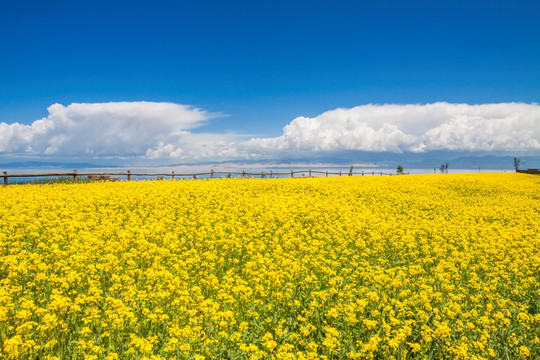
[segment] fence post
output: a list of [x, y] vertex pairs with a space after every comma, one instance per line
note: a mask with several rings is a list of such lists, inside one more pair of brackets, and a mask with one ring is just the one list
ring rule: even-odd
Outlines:
[[7, 186], [8, 184], [8, 182], [7, 171], [3, 171], [4, 179], [4, 186]]
[[310, 168], [309, 170], [309, 176], [311, 179], [312, 176], [312, 172]]
[[383, 176], [383, 172], [381, 171], [380, 175]]
[[326, 177], [328, 177], [328, 171], [326, 171]]
[[175, 175], [173, 170], [172, 172], [172, 180], [176, 179], [175, 178]]
[[127, 180], [130, 181], [131, 179], [131, 173], [129, 169], [127, 172]]
[[73, 178], [73, 182], [74, 184], [77, 183], [77, 171], [75, 168], [73, 171], [74, 173]]
[[242, 172], [242, 178], [245, 178], [245, 173], [246, 173], [244, 169]]
[[339, 174], [340, 178], [342, 175], [342, 171], [340, 169]]
[[214, 171], [215, 170], [211, 169], [211, 179], [214, 179]]
[[272, 169], [270, 172], [270, 178], [272, 178]]
[[372, 176], [374, 176], [374, 171], [372, 171]]
[[293, 170], [291, 170], [291, 178], [295, 177], [294, 176]]
[[362, 176], [364, 176], [364, 171], [362, 171]]

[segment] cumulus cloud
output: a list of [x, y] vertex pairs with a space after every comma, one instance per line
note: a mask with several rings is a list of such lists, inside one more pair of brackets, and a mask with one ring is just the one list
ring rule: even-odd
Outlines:
[[458, 151], [501, 153], [527, 153], [538, 154], [540, 150], [540, 108], [539, 104], [507, 103], [472, 105], [440, 102], [420, 105], [373, 104], [328, 111], [314, 117], [298, 117], [285, 126], [281, 136], [253, 138], [246, 141], [246, 136], [226, 134], [192, 132], [217, 115], [191, 106], [169, 103], [137, 102], [112, 102], [88, 104], [52, 105], [48, 108], [49, 115], [28, 125], [17, 123], [0, 123], [0, 154], [33, 156], [106, 158], [173, 159], [192, 161], [274, 158], [283, 158], [293, 154], [317, 156], [321, 153], [337, 153], [343, 151], [388, 152], [400, 153], [405, 152]]
[[337, 109], [325, 112], [315, 117], [298, 117], [285, 126], [281, 136], [272, 138], [254, 138], [247, 142], [247, 147], [254, 151], [264, 152], [274, 150], [287, 151], [344, 151], [348, 150], [382, 152], [422, 152], [438, 150], [482, 152], [536, 152], [540, 151], [540, 108], [539, 104], [506, 103], [473, 105], [440, 102], [426, 105], [398, 105], [394, 104], [376, 105], [363, 105], [348, 109]]
[[[189, 130], [200, 126], [216, 115], [189, 106], [170, 103], [138, 102], [111, 102], [109, 103], [76, 103], [65, 106], [58, 104], [51, 105], [48, 109], [49, 115], [28, 125], [17, 123], [9, 124], [0, 122], [0, 153], [35, 155], [81, 156], [96, 157], [146, 157], [150, 158], [179, 157], [186, 153], [182, 146], [194, 146], [190, 140], [193, 135]], [[228, 137], [222, 134], [223, 139]]]

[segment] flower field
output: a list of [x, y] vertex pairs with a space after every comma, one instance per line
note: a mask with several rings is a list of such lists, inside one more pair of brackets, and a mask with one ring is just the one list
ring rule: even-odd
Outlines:
[[513, 173], [285, 179], [231, 179], [8, 186], [0, 189], [0, 358], [11, 359], [394, 359], [540, 359], [540, 177]]

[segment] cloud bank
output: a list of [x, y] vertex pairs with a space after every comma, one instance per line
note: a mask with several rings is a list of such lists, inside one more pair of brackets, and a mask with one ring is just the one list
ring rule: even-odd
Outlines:
[[[217, 115], [193, 107], [171, 103], [137, 102], [111, 102], [109, 103], [76, 103], [66, 106], [55, 104], [48, 108], [49, 115], [42, 119], [35, 121], [30, 125], [0, 123], [0, 153], [46, 156], [103, 157], [178, 158], [188, 155], [196, 157], [198, 152], [192, 155], [194, 148], [200, 147], [204, 148], [205, 140], [191, 134], [189, 130], [199, 127]], [[222, 143], [228, 136], [209, 134], [207, 142], [211, 140], [211, 144]]]
[[312, 156], [350, 151], [406, 153], [410, 152], [451, 151], [502, 154], [511, 153], [540, 154], [540, 108], [539, 104], [507, 103], [472, 105], [441, 102], [421, 105], [363, 105], [348, 109], [337, 109], [325, 112], [315, 117], [298, 117], [285, 126], [281, 137], [263, 137], [248, 139], [240, 135], [191, 132], [218, 116], [191, 106], [169, 103], [137, 102], [113, 102], [88, 104], [53, 105], [48, 108], [49, 115], [28, 125], [17, 123], [0, 123], [0, 154], [16, 156], [53, 157], [130, 158], [151, 160], [160, 159], [175, 159], [183, 161], [217, 161], [243, 159], [283, 158], [296, 154]]
[[298, 117], [285, 127], [281, 136], [272, 138], [252, 138], [248, 143], [250, 149], [264, 151], [274, 150], [287, 151], [313, 151], [318, 152], [339, 151], [404, 152], [424, 152], [437, 150], [481, 152], [540, 152], [540, 108], [539, 104], [506, 103], [474, 105], [439, 102], [425, 105], [365, 105], [352, 108], [331, 110], [312, 118], [306, 117]]

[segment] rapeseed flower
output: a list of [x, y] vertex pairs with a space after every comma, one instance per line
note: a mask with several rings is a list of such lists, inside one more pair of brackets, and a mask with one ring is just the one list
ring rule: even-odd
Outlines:
[[448, 175], [290, 179], [224, 179], [208, 181], [156, 181], [34, 186], [30, 185], [0, 187], [0, 358], [13, 359], [198, 359], [228, 358], [232, 359], [519, 358], [540, 358], [540, 190], [538, 177], [521, 174], [458, 174]]

